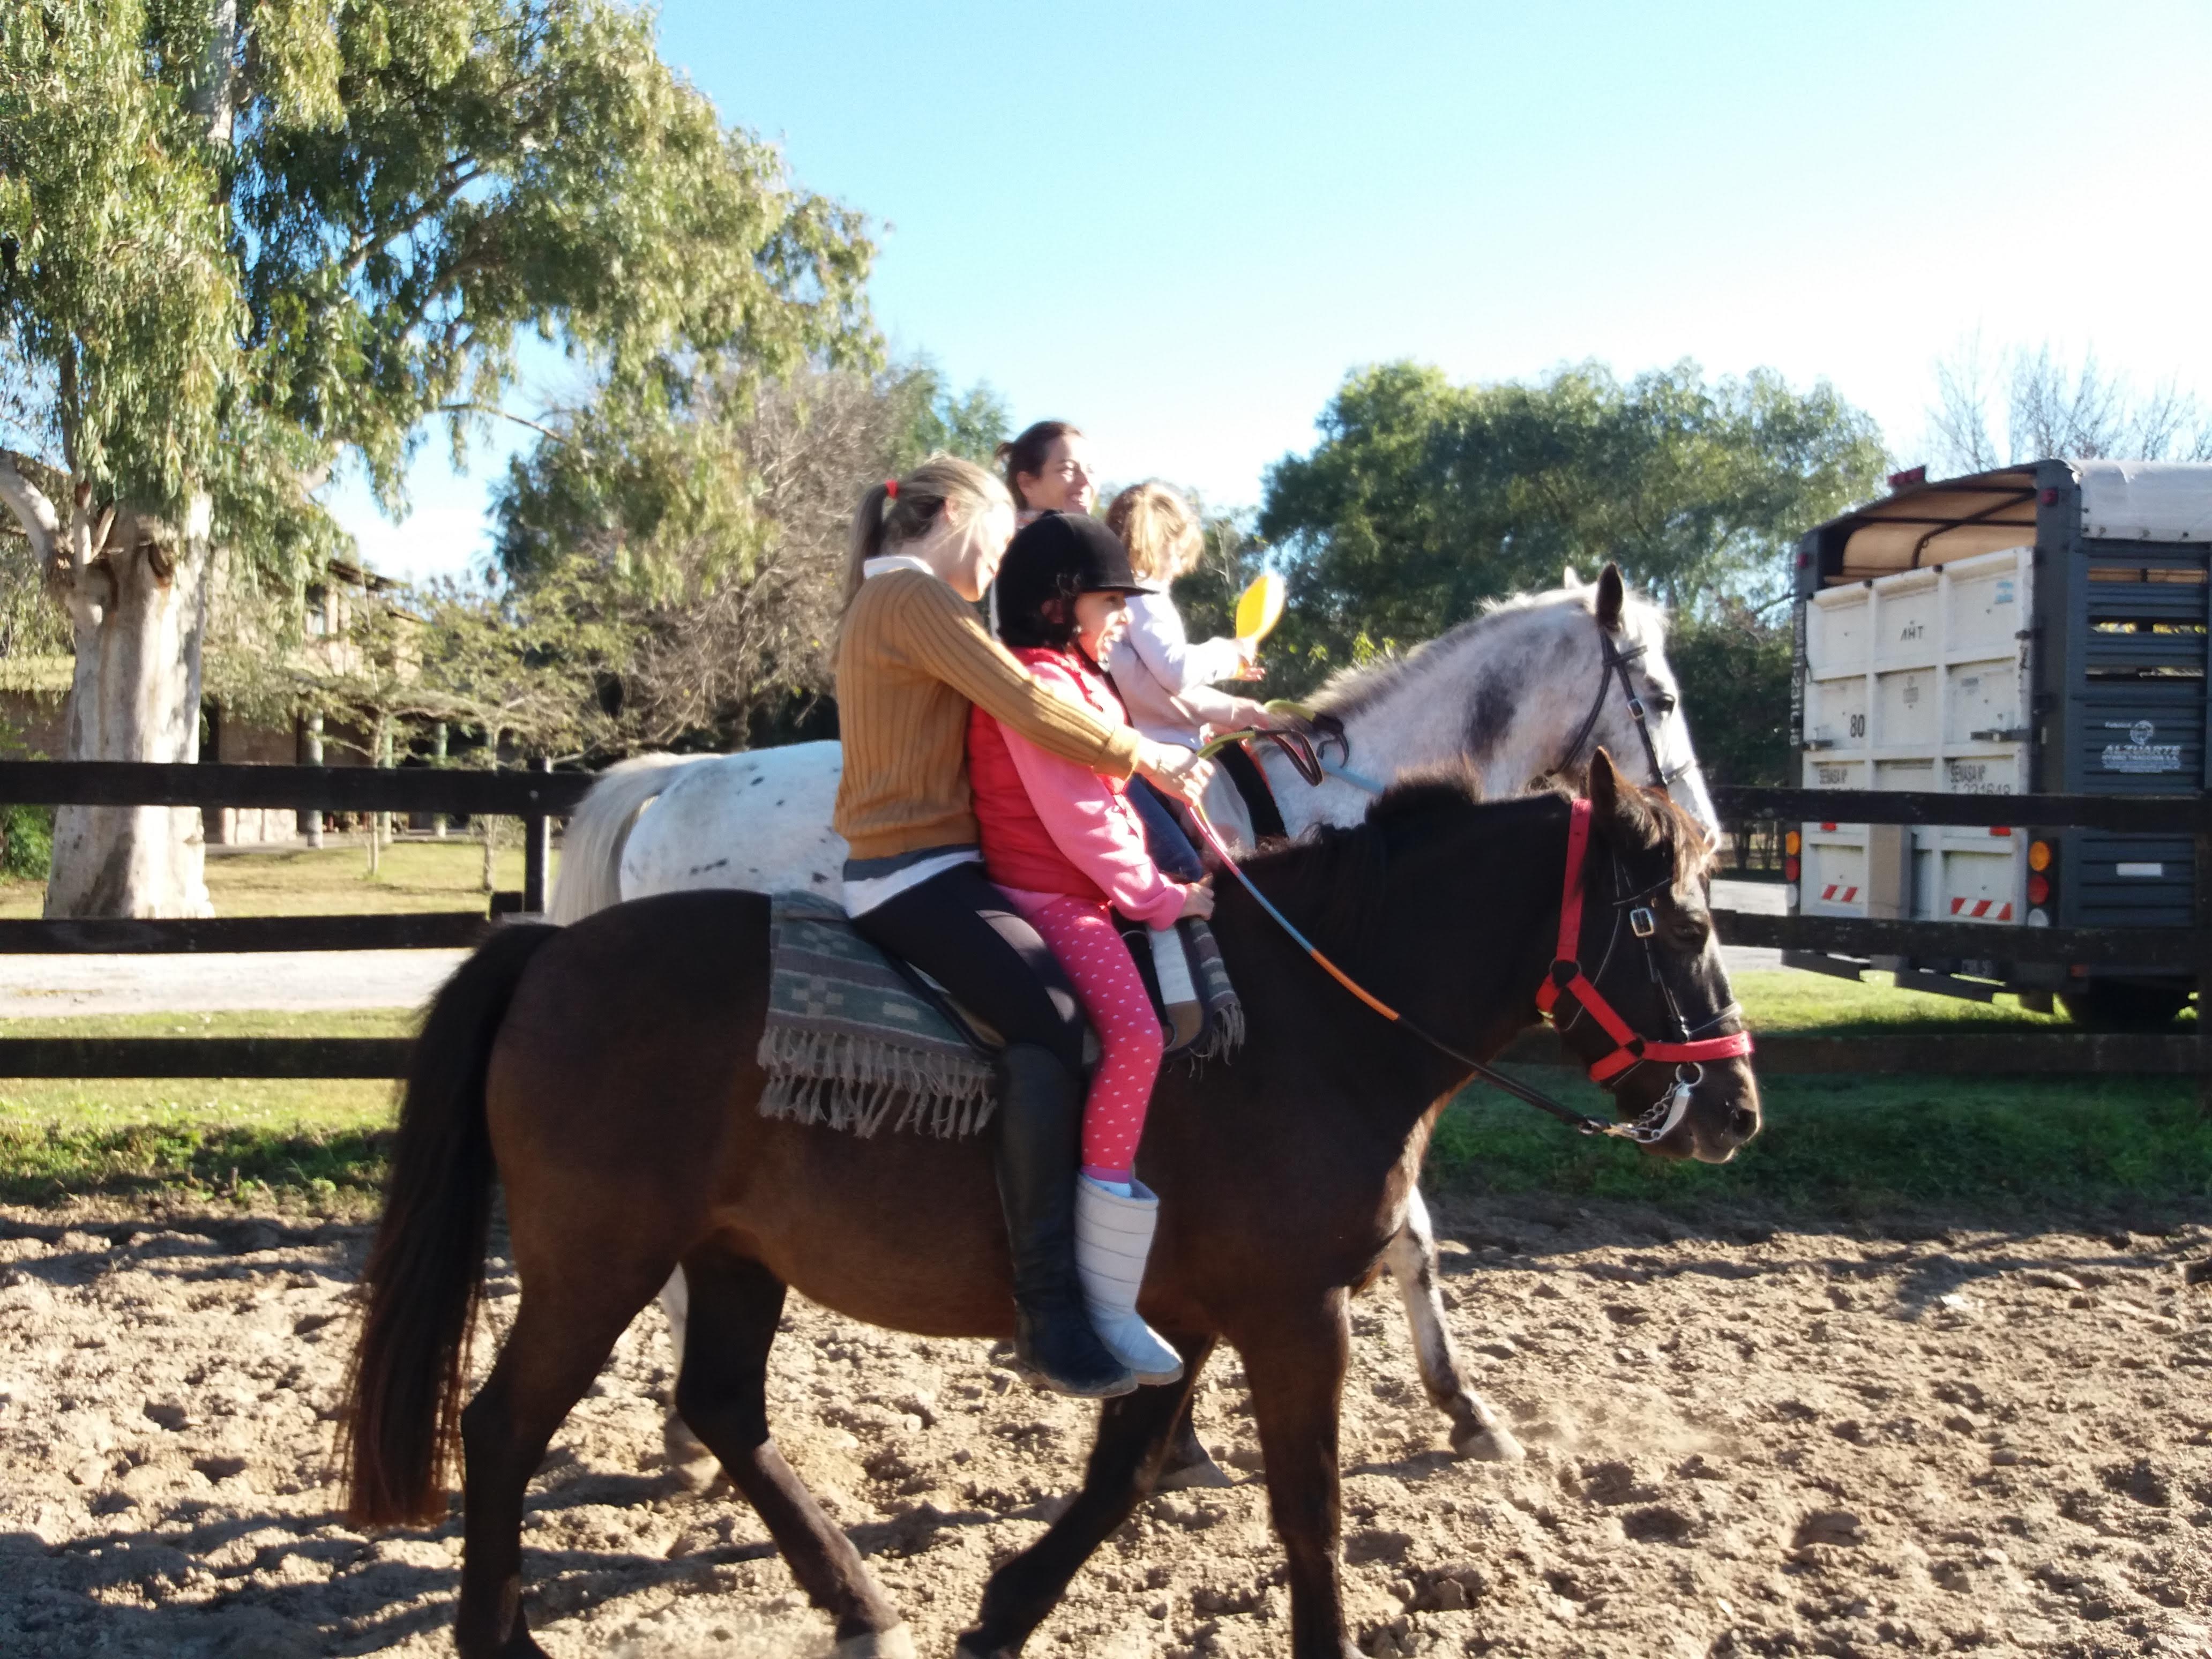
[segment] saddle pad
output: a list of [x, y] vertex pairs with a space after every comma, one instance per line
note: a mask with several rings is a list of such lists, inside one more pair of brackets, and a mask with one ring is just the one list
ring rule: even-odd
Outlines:
[[855, 933], [842, 906], [812, 894], [793, 890], [771, 896], [771, 981], [767, 1021], [757, 1058], [769, 1079], [758, 1103], [762, 1115], [872, 1135], [890, 1120], [893, 1130], [916, 1127], [944, 1137], [970, 1134], [986, 1125], [996, 1106], [994, 1073], [984, 1056], [869, 943]]

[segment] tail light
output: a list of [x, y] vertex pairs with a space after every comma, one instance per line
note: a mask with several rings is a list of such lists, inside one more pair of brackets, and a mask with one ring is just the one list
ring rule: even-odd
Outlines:
[[2031, 841], [2027, 851], [2027, 862], [2030, 871], [2026, 885], [2026, 896], [2032, 908], [2028, 919], [2030, 926], [2048, 926], [2050, 922], [2049, 908], [2054, 892], [2056, 872], [2056, 848], [2047, 841], [2039, 838]]

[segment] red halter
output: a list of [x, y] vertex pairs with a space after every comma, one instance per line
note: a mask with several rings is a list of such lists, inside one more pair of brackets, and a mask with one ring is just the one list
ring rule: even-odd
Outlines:
[[1592, 1081], [1604, 1085], [1642, 1061], [1686, 1063], [1743, 1056], [1752, 1052], [1753, 1042], [1748, 1031], [1692, 1041], [1659, 1042], [1643, 1038], [1619, 1014], [1585, 974], [1578, 957], [1583, 898], [1582, 876], [1589, 845], [1591, 805], [1586, 799], [1571, 802], [1559, 932], [1555, 958], [1535, 997], [1539, 1009], [1559, 1024], [1553, 1011], [1563, 992], [1571, 995], [1579, 1012], [1589, 1016], [1614, 1042], [1615, 1048], [1589, 1066]]

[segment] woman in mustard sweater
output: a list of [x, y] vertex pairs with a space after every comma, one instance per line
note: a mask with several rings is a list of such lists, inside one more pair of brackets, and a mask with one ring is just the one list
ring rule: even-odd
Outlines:
[[969, 709], [979, 707], [1045, 752], [1115, 779], [1139, 773], [1173, 793], [1196, 793], [1211, 769], [1189, 750], [1158, 744], [1050, 694], [985, 631], [975, 611], [1014, 531], [1013, 505], [1002, 483], [975, 465], [940, 454], [868, 493], [854, 520], [836, 665], [836, 694], [844, 760], [834, 825], [848, 842], [845, 905], [860, 934], [929, 974], [1003, 1036], [997, 1174], [1012, 1247], [1018, 1356], [1052, 1389], [1099, 1398], [1133, 1389], [1134, 1375], [1101, 1343], [1089, 1321], [1073, 1259], [1073, 1213], [1082, 1111], [1080, 1077], [1084, 1024], [1079, 1002], [1042, 939], [984, 875], [966, 763]]

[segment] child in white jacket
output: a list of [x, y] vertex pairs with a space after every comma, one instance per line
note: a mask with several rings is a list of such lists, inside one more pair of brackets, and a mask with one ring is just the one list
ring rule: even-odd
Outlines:
[[1228, 729], [1271, 724], [1267, 712], [1257, 702], [1215, 689], [1217, 681], [1258, 679], [1261, 673], [1240, 642], [1226, 637], [1191, 643], [1168, 588], [1195, 565], [1203, 548], [1198, 519], [1181, 495], [1156, 481], [1126, 489], [1115, 498], [1106, 514], [1107, 526], [1122, 540], [1139, 579], [1155, 585], [1160, 591], [1131, 598], [1126, 633], [1106, 665], [1136, 729], [1154, 740], [1195, 748], [1206, 726]]

